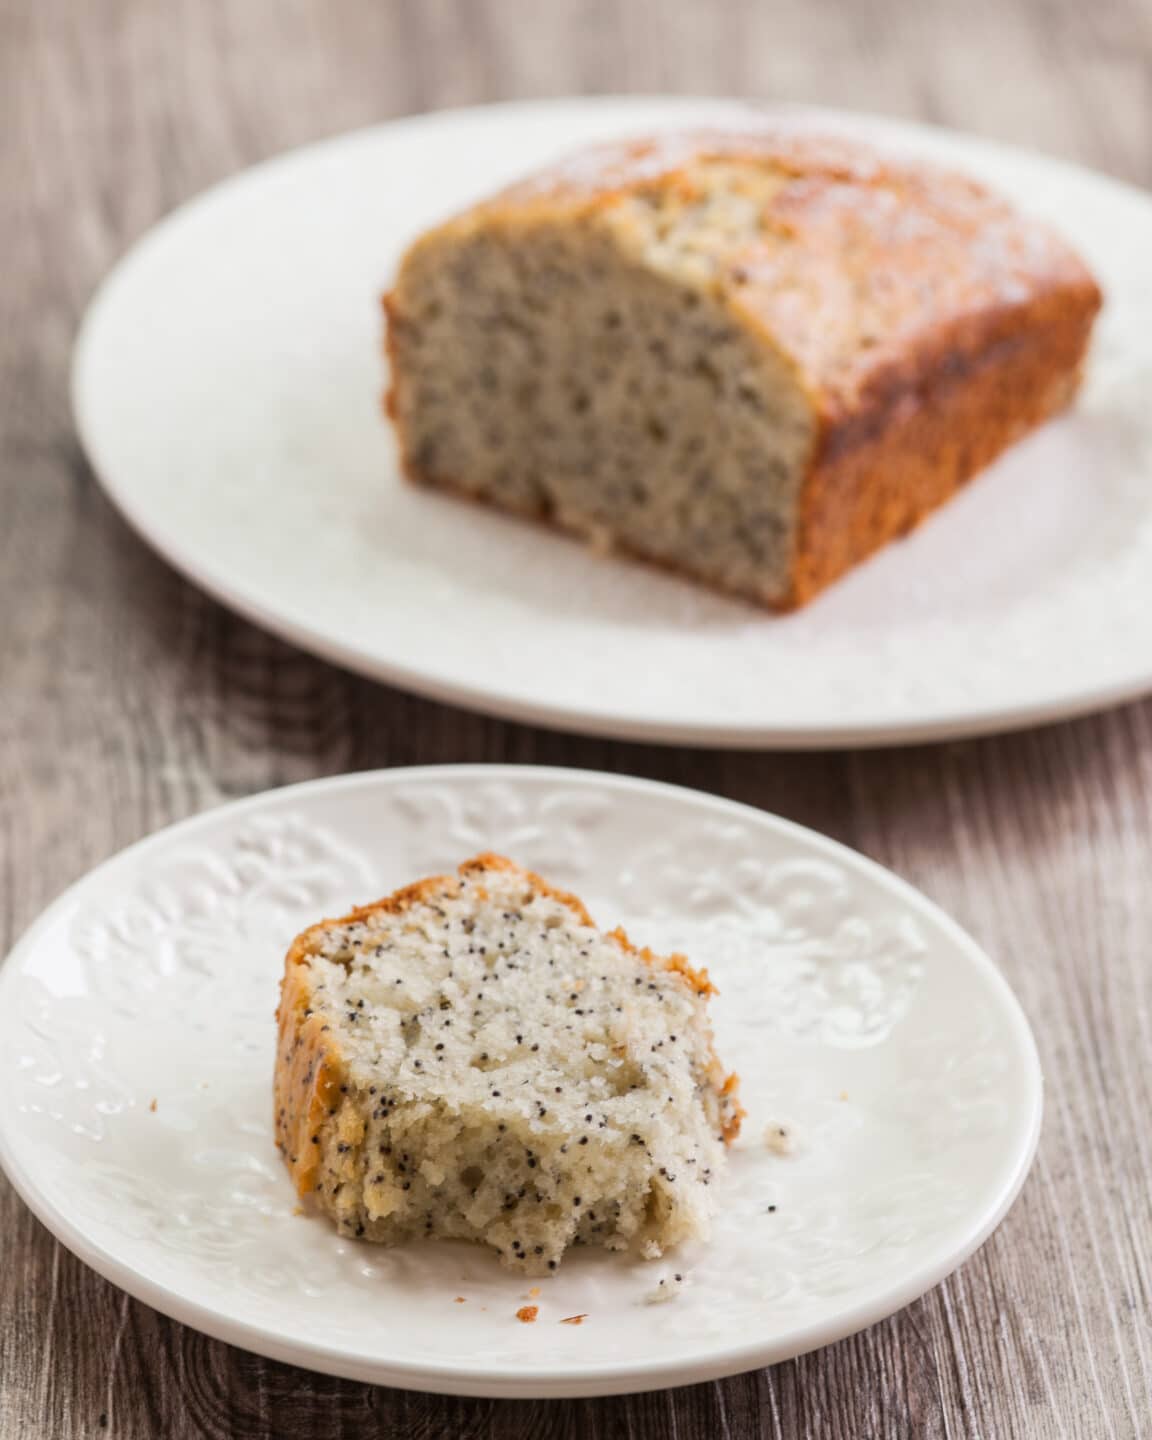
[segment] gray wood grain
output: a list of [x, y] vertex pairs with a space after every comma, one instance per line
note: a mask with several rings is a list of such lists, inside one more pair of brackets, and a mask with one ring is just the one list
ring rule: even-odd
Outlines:
[[215, 180], [284, 147], [397, 114], [448, 105], [567, 92], [728, 92], [888, 111], [1036, 146], [1152, 184], [1152, 8], [1138, 0], [923, 0], [725, 0], [11, 0], [0, 0], [0, 945], [5, 946], [66, 883], [149, 830], [231, 796], [343, 769], [465, 759], [573, 764], [664, 778], [757, 804], [828, 832], [895, 868], [950, 910], [997, 955], [1034, 1022], [1048, 1079], [1047, 1123], [1034, 1175], [1002, 1229], [954, 1278], [895, 1318], [817, 1355], [712, 1385], [637, 1397], [559, 1405], [439, 1399], [322, 1378], [214, 1343], [128, 1299], [62, 1251], [0, 1180], [0, 1437], [21, 1437], [609, 1437], [1035, 1437], [1152, 1435], [1152, 1126], [1152, 884], [1152, 702], [1040, 732], [934, 748], [817, 756], [730, 754], [576, 739], [465, 714], [375, 686], [305, 656], [227, 614], [178, 578], [136, 540], [98, 492], [72, 435], [66, 392], [69, 345], [86, 297], [118, 253], [169, 208]]

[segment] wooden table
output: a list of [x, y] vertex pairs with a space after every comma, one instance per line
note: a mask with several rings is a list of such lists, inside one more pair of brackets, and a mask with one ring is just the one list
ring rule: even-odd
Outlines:
[[890, 1321], [814, 1356], [715, 1384], [631, 1398], [558, 1404], [438, 1399], [333, 1380], [255, 1358], [171, 1322], [105, 1284], [53, 1241], [0, 1179], [0, 1437], [17, 1437], [588, 1436], [771, 1437], [1152, 1436], [1152, 1027], [1149, 939], [1152, 929], [1152, 702], [1032, 733], [934, 748], [820, 755], [729, 754], [573, 738], [476, 717], [376, 686], [311, 659], [233, 617], [180, 579], [136, 540], [97, 490], [72, 433], [66, 387], [70, 340], [92, 286], [128, 243], [171, 207], [222, 176], [295, 143], [410, 111], [496, 99], [591, 91], [738, 93], [896, 112], [1043, 148], [1152, 184], [1152, 9], [1136, 0], [967, 0], [966, 5], [890, 0], [378, 0], [0, 0], [0, 946], [6, 946], [61, 888], [125, 844], [168, 822], [237, 795], [342, 770], [454, 760], [542, 762], [638, 773], [733, 796], [823, 830], [891, 866], [945, 906], [997, 956], [1034, 1022], [1048, 1081], [1048, 1114], [1038, 1162], [1020, 1201], [996, 1236], [948, 1282]]

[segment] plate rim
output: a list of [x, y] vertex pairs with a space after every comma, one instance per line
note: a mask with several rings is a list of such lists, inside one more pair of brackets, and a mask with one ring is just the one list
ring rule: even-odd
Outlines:
[[102, 861], [68, 886], [26, 927], [0, 966], [0, 997], [14, 982], [17, 960], [35, 949], [40, 936], [89, 884], [159, 840], [180, 836], [303, 793], [334, 792], [373, 783], [388, 785], [432, 778], [547, 779], [701, 800], [761, 824], [837, 860], [878, 883], [947, 935], [996, 990], [1028, 1076], [1018, 1124], [1025, 1133], [1010, 1171], [961, 1246], [923, 1264], [876, 1297], [794, 1330], [787, 1342], [733, 1345], [672, 1369], [658, 1358], [587, 1366], [584, 1370], [468, 1369], [452, 1362], [374, 1362], [318, 1341], [305, 1342], [277, 1336], [256, 1322], [230, 1317], [149, 1276], [95, 1242], [41, 1189], [19, 1160], [0, 1105], [0, 1167], [24, 1203], [64, 1247], [109, 1282], [172, 1319], [214, 1338], [269, 1358], [345, 1378], [431, 1393], [500, 1398], [563, 1398], [644, 1392], [723, 1378], [779, 1362], [837, 1342], [898, 1312], [945, 1280], [983, 1245], [1011, 1209], [1031, 1170], [1042, 1128], [1044, 1084], [1038, 1049], [1027, 1016], [1003, 973], [979, 943], [936, 903], [900, 875], [841, 842], [801, 824], [740, 801], [664, 781], [569, 767], [466, 762], [358, 771], [276, 787], [217, 805], [151, 832]]
[[89, 299], [73, 342], [69, 380], [70, 407], [79, 441], [101, 488], [132, 531], [187, 581], [249, 622], [313, 656], [351, 672], [428, 699], [497, 718], [574, 734], [669, 745], [689, 743], [721, 749], [827, 750], [847, 747], [879, 748], [911, 743], [938, 743], [1058, 723], [1135, 700], [1152, 691], [1152, 658], [1122, 677], [1083, 688], [1069, 679], [1034, 700], [1008, 704], [968, 700], [963, 709], [922, 710], [918, 718], [900, 720], [887, 713], [858, 715], [852, 722], [752, 723], [733, 725], [719, 719], [681, 723], [655, 715], [630, 715], [610, 710], [585, 710], [447, 676], [431, 667], [381, 657], [360, 645], [333, 638], [324, 628], [284, 615], [239, 580], [219, 572], [175, 531], [167, 533], [144, 515], [145, 506], [100, 453], [90, 379], [104, 315], [111, 310], [139, 259], [201, 208], [283, 168], [353, 144], [367, 144], [382, 135], [464, 123], [488, 116], [579, 108], [591, 111], [659, 105], [746, 107], [763, 117], [797, 115], [827, 119], [832, 126], [871, 125], [897, 138], [918, 133], [1044, 167], [1054, 174], [1086, 177], [1144, 205], [1152, 204], [1152, 193], [1098, 170], [1042, 151], [924, 121], [867, 111], [767, 100], [753, 96], [677, 95], [647, 93], [535, 98], [470, 105], [399, 116], [291, 147], [228, 175], [177, 205], [133, 240], [106, 273]]

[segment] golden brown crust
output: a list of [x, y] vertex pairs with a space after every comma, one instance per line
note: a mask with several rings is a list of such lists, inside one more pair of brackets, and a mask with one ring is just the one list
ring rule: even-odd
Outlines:
[[725, 1144], [731, 1144], [738, 1136], [747, 1111], [735, 1096], [739, 1085], [739, 1076], [732, 1071], [726, 1078], [720, 1090], [721, 1096], [730, 1099], [732, 1108], [728, 1118], [722, 1128], [721, 1134]]
[[[501, 193], [433, 234], [497, 225], [509, 229], [606, 212], [627, 196], [666, 190], [690, 197], [702, 164], [713, 160], [752, 165], [775, 176], [755, 239], [724, 255], [713, 285], [737, 323], [751, 330], [787, 362], [810, 400], [817, 436], [801, 491], [791, 582], [782, 596], [740, 589], [746, 597], [784, 610], [803, 604], [862, 558], [912, 528], [1015, 440], [1071, 402], [1102, 296], [1089, 271], [1061, 239], [964, 176], [893, 160], [848, 141], [765, 132], [741, 135], [697, 134], [627, 142], [591, 149]], [[395, 298], [385, 297], [389, 357], [396, 374], [400, 325]], [[406, 456], [409, 478], [468, 493], [467, 479], [423, 476]], [[385, 403], [395, 420], [394, 394]]]
[[1045, 296], [1032, 305], [1029, 317], [986, 327], [984, 354], [949, 370], [945, 364], [923, 370], [920, 386], [896, 404], [877, 404], [850, 423], [822, 421], [816, 457], [802, 493], [791, 589], [781, 608], [797, 608], [889, 541], [906, 534], [1032, 428], [1064, 409], [1074, 398], [1095, 309], [1073, 308]]
[[784, 188], [773, 201], [771, 224], [793, 243], [772, 242], [738, 262], [742, 282], [734, 307], [746, 323], [783, 348], [799, 369], [818, 419], [817, 439], [801, 500], [792, 585], [783, 609], [803, 604], [854, 564], [909, 530], [1020, 437], [1070, 403], [1077, 388], [1101, 294], [1088, 270], [1060, 238], [964, 177], [881, 163], [872, 171]]
[[337, 1105], [343, 1069], [339, 1050], [327, 1024], [310, 1007], [311, 991], [309, 979], [299, 963], [306, 957], [298, 939], [288, 953], [277, 1013], [278, 1046], [274, 1085], [276, 1142], [293, 1177], [298, 1193], [304, 1195], [314, 1188], [318, 1165], [320, 1128]]
[[[459, 891], [458, 876], [435, 875], [413, 883], [376, 902], [355, 908], [343, 917], [319, 921], [298, 935], [287, 952], [277, 1013], [278, 1047], [274, 1079], [275, 1139], [299, 1193], [304, 1196], [316, 1186], [320, 1128], [337, 1109], [345, 1069], [337, 1043], [326, 1021], [311, 1009], [311, 978], [305, 962], [317, 950], [321, 935], [332, 927], [357, 923], [379, 914], [397, 914], [413, 905]], [[536, 891], [568, 907], [582, 925], [595, 926], [580, 898], [554, 887], [538, 875], [495, 853], [484, 852], [458, 865], [459, 877], [499, 870], [517, 874]], [[643, 963], [680, 974], [701, 999], [716, 993], [705, 970], [695, 970], [683, 955], [658, 956], [649, 949], [635, 947], [620, 927], [609, 936]], [[727, 1144], [737, 1136], [744, 1110], [734, 1098], [739, 1079], [734, 1072], [726, 1076], [713, 1049], [712, 1062], [713, 1077], [721, 1096], [732, 1101], [722, 1133]]]

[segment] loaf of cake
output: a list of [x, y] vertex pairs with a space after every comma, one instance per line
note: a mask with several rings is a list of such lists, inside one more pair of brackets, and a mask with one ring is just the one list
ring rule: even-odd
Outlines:
[[321, 922], [300, 935], [288, 951], [278, 1013], [279, 1043], [275, 1077], [275, 1131], [278, 1145], [301, 1195], [309, 1195], [346, 1235], [388, 1244], [436, 1236], [483, 1242], [506, 1264], [532, 1276], [555, 1270], [569, 1245], [587, 1244], [655, 1256], [681, 1241], [707, 1237], [713, 1184], [741, 1120], [735, 1076], [726, 1074], [715, 1054], [705, 1008], [712, 985], [680, 956], [662, 958], [632, 946], [622, 931], [600, 933], [580, 902], [502, 857], [485, 854], [460, 866], [458, 876], [427, 879], [339, 920]]
[[889, 159], [848, 142], [757, 132], [744, 135], [680, 135], [593, 148], [427, 232], [410, 248], [384, 301], [391, 380], [387, 400], [408, 477], [555, 525], [775, 609], [793, 609], [938, 506], [1015, 440], [1068, 404], [1076, 390], [1100, 294], [1090, 273], [1062, 239], [967, 178]]

